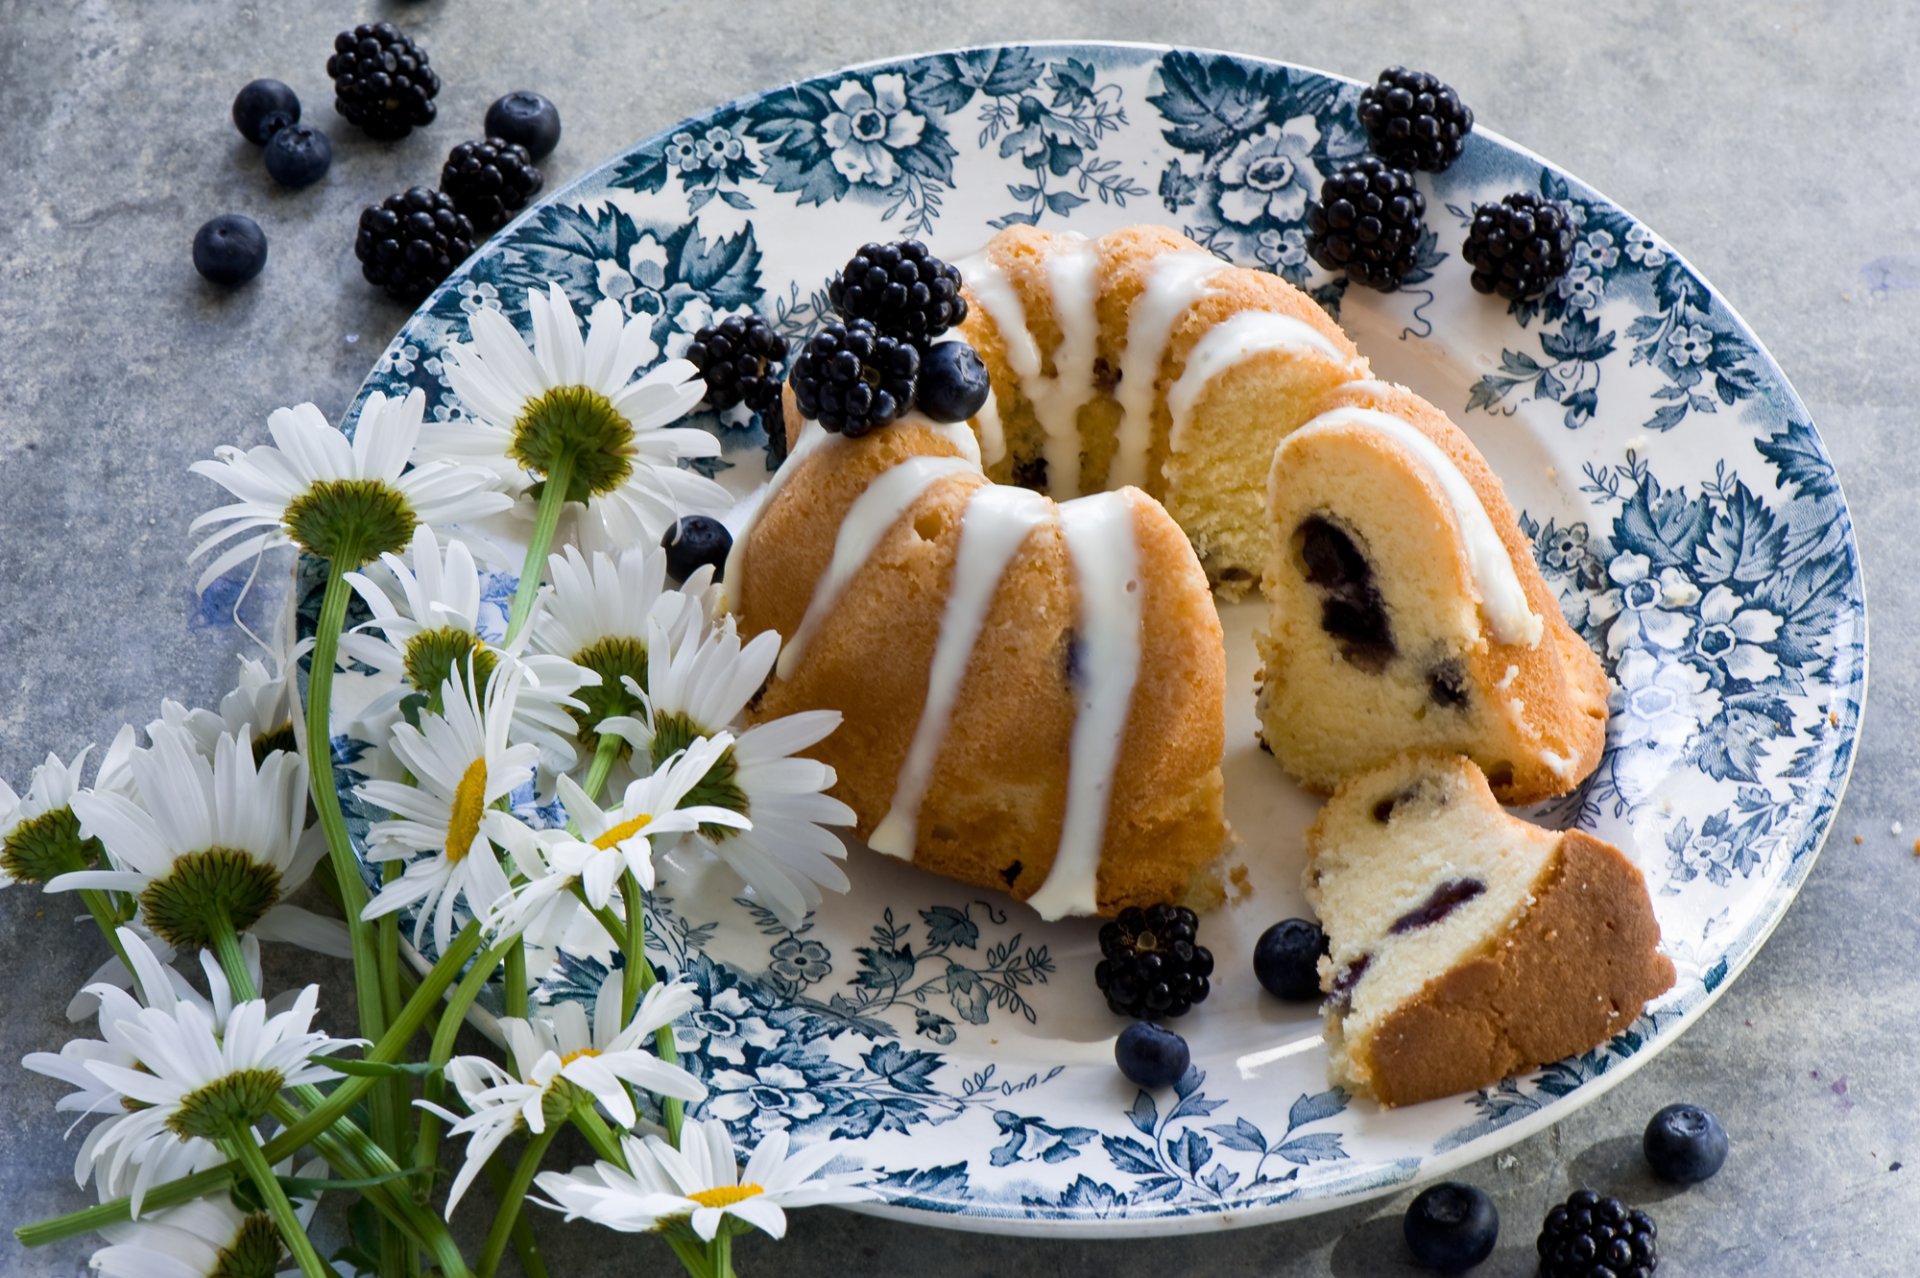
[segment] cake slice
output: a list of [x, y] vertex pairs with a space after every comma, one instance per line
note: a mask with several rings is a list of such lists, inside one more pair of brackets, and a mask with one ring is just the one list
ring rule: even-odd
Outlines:
[[1410, 754], [1343, 782], [1307, 834], [1306, 893], [1331, 941], [1320, 964], [1333, 1081], [1388, 1106], [1409, 1104], [1491, 1084], [1512, 1073], [1593, 1048], [1624, 1028], [1675, 981], [1673, 965], [1657, 948], [1661, 935], [1641, 873], [1621, 851], [1581, 831], [1551, 832], [1503, 813], [1476, 765], [1458, 755]]
[[1268, 514], [1274, 534], [1263, 586], [1270, 604], [1269, 625], [1258, 641], [1263, 663], [1259, 704], [1263, 739], [1289, 773], [1310, 789], [1328, 792], [1344, 778], [1414, 748], [1465, 753], [1481, 766], [1502, 803], [1532, 802], [1572, 790], [1598, 763], [1605, 741], [1608, 684], [1596, 654], [1567, 625], [1496, 478], [1467, 436], [1438, 409], [1402, 387], [1360, 379], [1329, 392], [1318, 415], [1285, 438], [1275, 451], [1268, 483]]

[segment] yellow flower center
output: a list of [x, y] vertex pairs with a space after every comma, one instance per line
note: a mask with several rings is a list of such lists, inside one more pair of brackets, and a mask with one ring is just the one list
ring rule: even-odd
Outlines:
[[588, 1047], [564, 1054], [561, 1058], [561, 1065], [563, 1069], [578, 1059], [596, 1057], [600, 1054], [597, 1049]]
[[608, 850], [634, 835], [651, 823], [651, 814], [642, 813], [611, 827], [592, 841], [595, 848], [602, 850]]
[[446, 855], [449, 862], [456, 865], [466, 857], [478, 833], [485, 806], [487, 771], [484, 757], [475, 760], [469, 765], [457, 786], [449, 819]]
[[691, 1201], [708, 1208], [724, 1208], [766, 1192], [761, 1185], [751, 1183], [716, 1187], [687, 1195]]

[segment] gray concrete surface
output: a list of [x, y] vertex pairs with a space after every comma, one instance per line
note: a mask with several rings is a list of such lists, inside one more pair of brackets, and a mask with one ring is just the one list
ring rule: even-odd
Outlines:
[[[1653, 1206], [1669, 1273], [1695, 1276], [1920, 1273], [1920, 1072], [1912, 1067], [1920, 989], [1911, 940], [1920, 921], [1920, 818], [1910, 754], [1916, 695], [1913, 492], [1920, 476], [1911, 405], [1920, 391], [1912, 338], [1920, 315], [1920, 223], [1915, 222], [1918, 10], [1900, 0], [1706, 5], [1630, 0], [1601, 5], [1305, 3], [1241, 6], [1147, 0], [737, 5], [488, 2], [235, 4], [212, 0], [0, 0], [0, 774], [18, 782], [49, 747], [67, 753], [173, 695], [204, 703], [229, 675], [234, 632], [201, 623], [185, 523], [212, 493], [184, 470], [222, 441], [261, 439], [268, 410], [309, 396], [336, 415], [404, 313], [359, 283], [350, 244], [358, 206], [435, 173], [447, 147], [476, 130], [486, 102], [516, 86], [545, 89], [562, 104], [567, 135], [547, 170], [563, 181], [623, 144], [714, 101], [879, 54], [986, 40], [1070, 36], [1160, 40], [1247, 50], [1363, 76], [1394, 60], [1441, 69], [1490, 125], [1581, 174], [1660, 230], [1727, 293], [1794, 378], [1839, 462], [1864, 542], [1874, 614], [1872, 703], [1850, 795], [1801, 899], [1748, 973], [1686, 1038], [1599, 1103], [1468, 1174], [1494, 1194], [1508, 1227], [1487, 1275], [1531, 1274], [1531, 1236], [1544, 1209], [1575, 1182], [1602, 1184]], [[1377, 1275], [1408, 1271], [1398, 1237], [1405, 1194], [1288, 1226], [1125, 1244], [1043, 1242], [951, 1235], [834, 1212], [801, 1213], [786, 1243], [745, 1242], [742, 1270], [793, 1275]], [[16, 890], [0, 898], [0, 1225], [81, 1206], [53, 1083], [4, 1063], [63, 1040], [65, 1000], [99, 956], [64, 904]], [[446, 78], [441, 125], [394, 146], [370, 143], [336, 123], [322, 67], [334, 32], [370, 15], [401, 19], [423, 39]], [[303, 194], [277, 191], [226, 119], [232, 93], [259, 74], [290, 81], [337, 146], [332, 177]], [[1637, 1133], [1655, 1108], [1681, 1097], [1711, 1105], [1734, 1132], [1735, 1154], [1717, 1180], [1682, 1194], [1654, 1187], [1638, 1165]], [[187, 244], [200, 221], [227, 208], [252, 213], [273, 239], [270, 267], [252, 288], [224, 296], [192, 274]], [[645, 1261], [620, 1239], [541, 1220], [554, 1274], [634, 1273]], [[0, 1238], [0, 1273], [25, 1277], [85, 1272], [85, 1242], [30, 1253]], [[278, 979], [342, 979], [340, 971], [275, 955]]]

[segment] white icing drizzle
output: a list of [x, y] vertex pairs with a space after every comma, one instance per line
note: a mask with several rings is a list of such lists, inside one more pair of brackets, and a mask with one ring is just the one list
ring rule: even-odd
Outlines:
[[1074, 570], [1078, 596], [1077, 630], [1080, 675], [1068, 765], [1066, 808], [1059, 845], [1047, 879], [1027, 902], [1046, 920], [1097, 910], [1097, 882], [1113, 781], [1131, 707], [1141, 659], [1142, 594], [1138, 577], [1138, 550], [1130, 501], [1121, 493], [1101, 493], [1060, 506], [1061, 529]]
[[1539, 643], [1545, 625], [1531, 609], [1510, 556], [1476, 491], [1445, 452], [1412, 424], [1392, 414], [1373, 409], [1345, 406], [1330, 410], [1299, 428], [1291, 438], [1305, 438], [1314, 433], [1355, 426], [1376, 431], [1394, 440], [1429, 471], [1452, 508], [1491, 633], [1499, 642], [1534, 647]]
[[1194, 415], [1199, 398], [1209, 384], [1228, 369], [1253, 356], [1275, 350], [1318, 355], [1346, 366], [1350, 358], [1330, 339], [1311, 324], [1292, 316], [1264, 311], [1243, 311], [1212, 327], [1193, 348], [1179, 378], [1167, 394], [1171, 420], [1170, 447], [1178, 447]]
[[1041, 494], [1010, 486], [982, 485], [973, 492], [964, 514], [949, 593], [942, 616], [923, 707], [896, 783], [890, 808], [867, 841], [871, 848], [910, 861], [915, 850], [920, 809], [938, 756], [950, 726], [953, 707], [1002, 577], [1029, 533], [1053, 520], [1055, 505]]
[[[786, 460], [775, 471], [746, 518], [736, 530], [724, 564], [721, 583], [723, 608], [738, 613], [741, 602], [739, 595], [746, 546], [757, 524], [783, 486], [799, 468], [798, 464], [804, 457], [830, 440], [841, 439], [814, 422], [806, 421]], [[770, 428], [781, 428], [778, 423], [770, 423]]]
[[949, 456], [913, 456], [879, 475], [850, 506], [837, 534], [830, 563], [815, 585], [808, 609], [796, 632], [786, 642], [775, 665], [777, 675], [789, 676], [817, 630], [854, 576], [863, 567], [892, 526], [937, 481], [951, 474], [978, 471], [977, 461]]
[[1108, 488], [1145, 483], [1154, 414], [1155, 391], [1160, 368], [1174, 325], [1189, 307], [1211, 292], [1209, 280], [1230, 265], [1206, 251], [1182, 250], [1155, 257], [1146, 285], [1130, 310], [1115, 396], [1121, 410], [1114, 459], [1108, 480]]
[[1054, 354], [1055, 376], [1043, 377], [1041, 353], [1028, 325], [1024, 306], [1002, 269], [982, 252], [957, 264], [974, 299], [993, 318], [1000, 333], [1009, 364], [1034, 410], [1043, 435], [1042, 453], [1047, 463], [1048, 488], [1056, 497], [1070, 498], [1079, 494], [1081, 446], [1077, 420], [1079, 410], [1092, 396], [1098, 332], [1095, 284], [1098, 258], [1090, 242], [1079, 236], [1056, 243], [1044, 266], [1052, 300], [1051, 311], [1061, 331], [1061, 342]]

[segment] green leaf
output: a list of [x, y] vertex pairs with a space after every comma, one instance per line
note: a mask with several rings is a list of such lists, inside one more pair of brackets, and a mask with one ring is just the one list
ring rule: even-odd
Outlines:
[[430, 1078], [439, 1076], [442, 1072], [441, 1067], [431, 1062], [381, 1062], [356, 1059], [324, 1058], [321, 1063], [350, 1076], [377, 1078], [406, 1077]]

